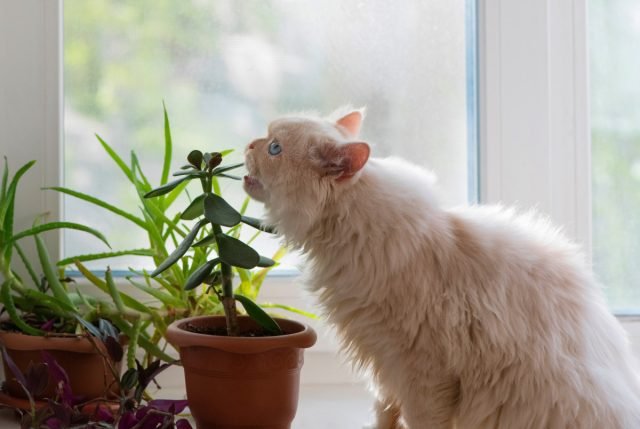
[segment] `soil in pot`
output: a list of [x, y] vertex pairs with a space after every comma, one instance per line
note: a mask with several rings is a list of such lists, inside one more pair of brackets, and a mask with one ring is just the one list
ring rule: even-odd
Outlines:
[[[288, 429], [295, 416], [298, 400], [300, 371], [302, 366], [304, 349], [312, 346], [316, 340], [316, 334], [310, 327], [291, 320], [276, 319], [285, 334], [277, 336], [235, 337], [226, 336], [224, 317], [205, 316], [180, 320], [172, 324], [167, 331], [167, 339], [179, 349], [184, 370], [189, 407], [199, 429]], [[249, 317], [239, 317], [240, 332], [263, 335], [262, 331]], [[222, 329], [224, 335], [209, 335]]]
[[[189, 323], [183, 328], [190, 332], [206, 335], [220, 336], [227, 337], [228, 335], [227, 330], [225, 326], [200, 326], [196, 324]], [[278, 336], [266, 331], [260, 327], [245, 326], [244, 329], [239, 332], [239, 336], [244, 337], [267, 337]]]

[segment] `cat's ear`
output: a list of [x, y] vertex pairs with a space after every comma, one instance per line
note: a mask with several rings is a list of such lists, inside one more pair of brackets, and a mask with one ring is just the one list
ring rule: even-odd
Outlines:
[[349, 113], [343, 116], [336, 121], [336, 125], [346, 130], [352, 137], [358, 137], [364, 117], [363, 111], [357, 110]]
[[370, 152], [370, 148], [368, 144], [364, 142], [355, 142], [338, 145], [324, 146], [316, 152], [316, 160], [320, 171], [323, 176], [333, 176], [339, 181], [347, 179], [352, 177], [364, 167], [369, 158]]

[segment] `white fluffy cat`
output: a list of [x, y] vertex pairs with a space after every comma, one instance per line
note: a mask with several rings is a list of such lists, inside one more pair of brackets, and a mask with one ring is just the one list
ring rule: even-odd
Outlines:
[[434, 196], [432, 176], [423, 169], [400, 160], [369, 158], [370, 146], [358, 140], [363, 114], [356, 110], [335, 121], [311, 117], [282, 118], [270, 124], [267, 137], [257, 139], [247, 147], [245, 189], [254, 198], [265, 203], [268, 221], [291, 243], [303, 249], [308, 257], [310, 287], [317, 293], [328, 320], [338, 328], [346, 350], [355, 363], [371, 370], [378, 388], [377, 428], [540, 429], [640, 429], [640, 381], [624, 331], [607, 309], [599, 287], [577, 249], [545, 221], [531, 216], [520, 216], [499, 207], [482, 206], [448, 209], [441, 207]]

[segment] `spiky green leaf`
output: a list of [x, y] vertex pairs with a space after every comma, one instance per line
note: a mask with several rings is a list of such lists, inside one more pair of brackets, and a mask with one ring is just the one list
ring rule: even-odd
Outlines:
[[148, 249], [130, 249], [119, 251], [107, 252], [88, 254], [79, 255], [66, 258], [59, 261], [57, 263], [58, 266], [63, 266], [71, 264], [77, 261], [84, 262], [104, 259], [123, 256], [147, 256], [151, 257], [155, 255], [155, 251]]
[[101, 207], [134, 223], [144, 229], [148, 228], [147, 227], [144, 220], [119, 208], [112, 205], [90, 195], [66, 188], [62, 187], [49, 187], [43, 189], [48, 190], [53, 190], [79, 199]]
[[27, 334], [34, 335], [42, 335], [43, 331], [30, 326], [22, 320], [15, 306], [11, 292], [11, 280], [6, 280], [1, 287], [1, 291], [2, 302], [12, 322], [22, 331]]
[[60, 281], [57, 274], [55, 265], [51, 263], [50, 257], [42, 239], [36, 234], [35, 239], [37, 250], [39, 260], [45, 276], [50, 287], [54, 297], [70, 307], [74, 307], [67, 294], [67, 292]]
[[104, 235], [95, 229], [80, 224], [69, 222], [52, 222], [40, 225], [39, 225], [23, 231], [14, 235], [11, 241], [14, 242], [22, 238], [29, 236], [33, 236], [47, 231], [59, 229], [71, 229], [86, 232], [98, 238], [110, 248], [110, 246]]
[[167, 183], [168, 179], [172, 156], [172, 139], [169, 119], [166, 107], [163, 101], [164, 131], [165, 144], [164, 151], [164, 156], [162, 172], [161, 179], [161, 184]]

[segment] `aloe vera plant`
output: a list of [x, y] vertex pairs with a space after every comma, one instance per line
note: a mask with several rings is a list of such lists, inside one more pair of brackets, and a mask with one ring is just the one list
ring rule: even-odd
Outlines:
[[[58, 332], [75, 332], [79, 327], [76, 319], [90, 320], [102, 316], [116, 315], [116, 309], [109, 303], [86, 297], [68, 288], [68, 280], [52, 261], [40, 234], [60, 229], [73, 229], [88, 233], [109, 245], [106, 239], [99, 231], [81, 224], [69, 222], [52, 222], [34, 225], [30, 228], [18, 232], [14, 232], [15, 203], [20, 180], [36, 162], [32, 161], [24, 165], [10, 178], [7, 159], [5, 157], [0, 192], [0, 274], [2, 282], [0, 296], [3, 308], [16, 328], [27, 334], [34, 335], [42, 335], [54, 329]], [[29, 259], [21, 247], [21, 240], [33, 236], [37, 252], [37, 262]], [[17, 271], [16, 254], [24, 266], [27, 276], [24, 280]]]

